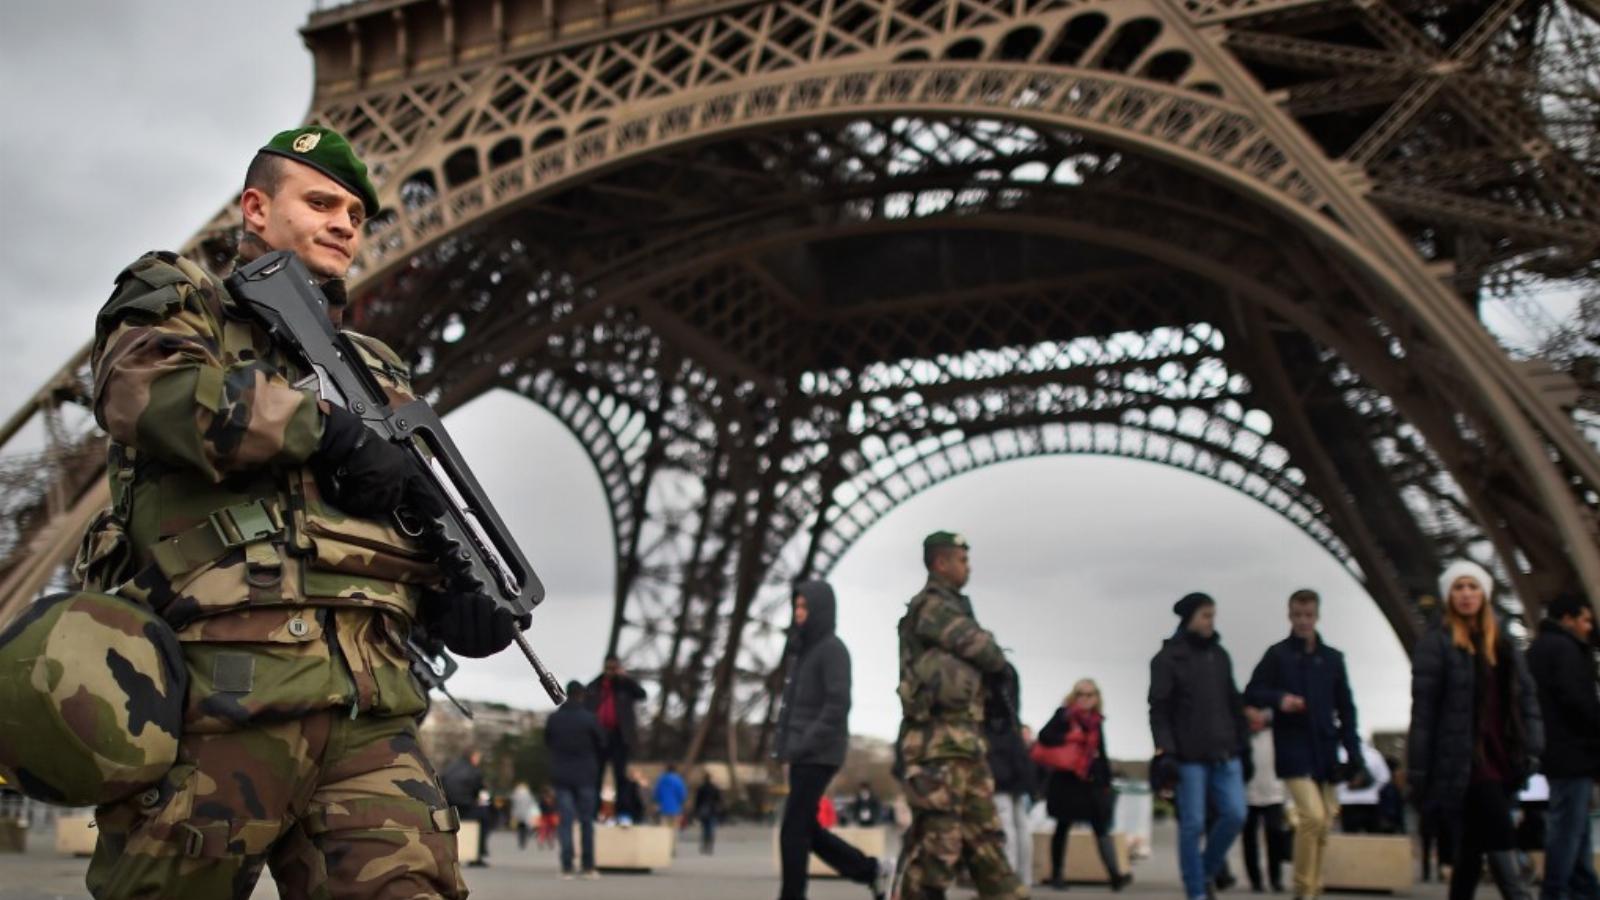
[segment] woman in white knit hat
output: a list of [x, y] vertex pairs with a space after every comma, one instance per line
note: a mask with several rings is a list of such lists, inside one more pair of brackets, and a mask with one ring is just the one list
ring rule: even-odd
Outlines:
[[1466, 900], [1474, 895], [1485, 857], [1503, 898], [1527, 897], [1514, 860], [1510, 804], [1521, 786], [1536, 769], [1544, 742], [1535, 685], [1520, 653], [1499, 625], [1489, 603], [1494, 584], [1484, 568], [1468, 560], [1450, 563], [1439, 581], [1443, 609], [1439, 626], [1421, 638], [1413, 654], [1413, 707], [1408, 752], [1411, 790], [1425, 814], [1439, 814], [1459, 824], [1449, 894], [1451, 900]]

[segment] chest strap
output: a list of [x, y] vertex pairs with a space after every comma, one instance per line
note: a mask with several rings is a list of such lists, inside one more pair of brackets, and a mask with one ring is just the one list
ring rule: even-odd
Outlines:
[[212, 511], [205, 520], [185, 531], [161, 540], [151, 548], [151, 556], [164, 575], [172, 580], [220, 558], [236, 547], [266, 541], [284, 532], [284, 523], [276, 503], [267, 499], [256, 499]]

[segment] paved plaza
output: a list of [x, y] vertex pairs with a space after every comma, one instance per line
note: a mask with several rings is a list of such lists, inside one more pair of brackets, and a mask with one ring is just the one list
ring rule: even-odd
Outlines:
[[[563, 881], [558, 876], [558, 864], [554, 850], [517, 850], [514, 835], [500, 831], [491, 838], [491, 867], [466, 869], [467, 881], [475, 900], [513, 900], [517, 898], [548, 898], [552, 900], [638, 900], [642, 897], [695, 900], [770, 900], [777, 895], [777, 879], [772, 854], [772, 831], [756, 825], [735, 825], [721, 830], [716, 856], [703, 857], [687, 832], [671, 867], [667, 871], [641, 874], [606, 873], [597, 881]], [[56, 854], [48, 825], [32, 833], [26, 855], [0, 855], [0, 900], [79, 900], [88, 896], [82, 882], [87, 860]], [[1136, 881], [1120, 897], [1181, 897], [1170, 822], [1156, 827], [1154, 857], [1137, 862], [1134, 871]], [[814, 880], [809, 895], [814, 900], [860, 900], [868, 895], [862, 887], [832, 879]], [[1444, 898], [1442, 885], [1416, 886], [1406, 897]], [[1108, 889], [1075, 884], [1066, 896], [1111, 896]], [[252, 900], [276, 900], [278, 894], [264, 877]], [[1222, 896], [1251, 896], [1243, 883]], [[1057, 894], [1049, 889], [1035, 889], [1035, 896], [1043, 898]], [[951, 898], [972, 898], [971, 891], [954, 891]]]

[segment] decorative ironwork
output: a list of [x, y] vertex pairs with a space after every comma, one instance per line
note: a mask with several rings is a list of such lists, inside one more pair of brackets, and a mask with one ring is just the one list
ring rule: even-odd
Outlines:
[[[1412, 3], [1397, 0], [771, 0], [767, 2], [370, 0], [315, 11], [303, 32], [318, 64], [312, 120], [344, 131], [370, 162], [388, 212], [374, 221], [351, 290], [360, 327], [395, 344], [434, 403], [451, 410], [490, 390], [514, 390], [555, 413], [590, 453], [611, 506], [617, 577], [610, 647], [655, 682], [653, 750], [692, 757], [753, 752], [728, 723], [767, 715], [781, 666], [778, 626], [791, 578], [825, 574], [867, 528], [921, 490], [994, 462], [1052, 454], [1108, 454], [1175, 466], [1233, 487], [1278, 512], [1352, 570], [1407, 645], [1442, 560], [1468, 553], [1494, 565], [1514, 612], [1567, 587], [1600, 588], [1600, 455], [1572, 420], [1600, 396], [1581, 341], [1535, 368], [1512, 360], [1477, 321], [1478, 309], [1528, 286], [1592, 293], [1600, 283], [1600, 26], [1589, 0]], [[87, 495], [56, 466], [4, 492], [0, 572], [60, 550], [68, 498]], [[231, 258], [238, 213], [228, 205], [184, 249], [216, 267]], [[54, 462], [94, 444], [82, 425], [51, 444]], [[38, 589], [38, 564], [0, 603]]]

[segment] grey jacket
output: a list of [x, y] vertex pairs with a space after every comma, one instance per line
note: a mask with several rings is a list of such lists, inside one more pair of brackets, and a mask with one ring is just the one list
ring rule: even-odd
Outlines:
[[832, 589], [822, 581], [810, 581], [800, 584], [795, 591], [807, 600], [808, 618], [791, 639], [791, 652], [798, 653], [791, 661], [778, 722], [775, 749], [777, 760], [794, 764], [843, 765], [848, 747], [848, 716], [851, 703], [851, 660], [847, 649], [836, 635], [836, 603]]

